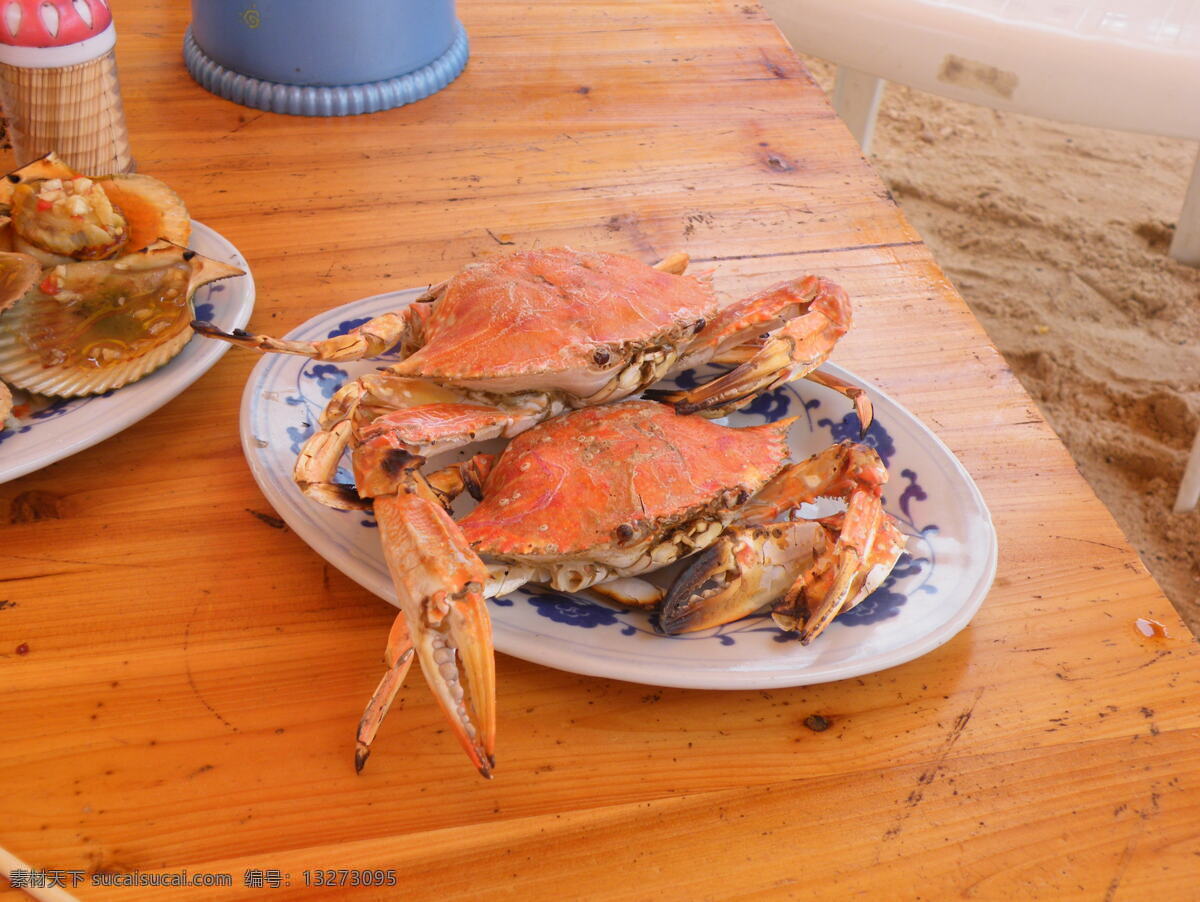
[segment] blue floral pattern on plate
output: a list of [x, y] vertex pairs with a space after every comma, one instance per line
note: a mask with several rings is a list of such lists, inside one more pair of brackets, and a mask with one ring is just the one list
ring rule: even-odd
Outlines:
[[616, 613], [608, 608], [581, 597], [556, 593], [528, 593], [524, 593], [529, 604], [542, 616], [556, 622], [586, 629], [612, 625], [619, 623]]
[[[854, 609], [840, 616], [819, 640], [805, 647], [762, 615], [698, 633], [666, 638], [657, 632], [651, 615], [612, 607], [583, 596], [522, 589], [490, 602], [496, 649], [566, 670], [662, 685], [733, 688], [797, 685], [858, 675], [906, 661], [946, 641], [965, 625], [986, 594], [995, 566], [994, 532], [982, 500], [961, 465], [918, 421], [883, 394], [872, 390], [877, 419], [865, 437], [888, 462], [892, 477], [884, 503], [909, 537], [908, 551], [881, 587]], [[382, 367], [393, 357], [333, 365], [272, 354], [261, 361], [250, 379], [243, 400], [243, 444], [253, 472], [267, 497], [294, 530], [328, 560], [375, 593], [394, 602], [394, 591], [379, 550], [372, 517], [327, 510], [302, 497], [289, 479], [297, 448], [310, 434], [329, 398], [345, 381]], [[735, 426], [799, 417], [790, 434], [794, 459], [800, 459], [841, 438], [858, 438], [858, 421], [845, 398], [824, 387], [803, 381], [777, 388], [727, 419]], [[364, 299], [317, 316], [287, 336], [297, 340], [316, 340], [346, 332], [370, 318], [398, 308], [421, 292], [413, 289]], [[714, 368], [677, 373], [673, 384], [686, 388], [713, 376]], [[430, 469], [479, 450], [499, 450], [500, 442], [433, 458]], [[862, 385], [853, 375], [829, 365], [832, 374]], [[344, 467], [337, 480], [351, 482]]]

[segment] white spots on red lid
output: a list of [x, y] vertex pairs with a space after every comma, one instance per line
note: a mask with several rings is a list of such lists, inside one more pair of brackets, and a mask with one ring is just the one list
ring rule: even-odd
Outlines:
[[4, 8], [3, 17], [3, 24], [9, 36], [15, 36], [20, 26], [22, 15], [22, 10], [20, 4], [15, 0], [11, 0]]
[[58, 35], [60, 23], [60, 17], [58, 9], [51, 2], [44, 2], [40, 5], [38, 13], [47, 32], [52, 38]]
[[29, 48], [47, 48], [68, 46], [102, 34], [111, 25], [112, 15], [107, 0], [0, 0], [0, 44]]

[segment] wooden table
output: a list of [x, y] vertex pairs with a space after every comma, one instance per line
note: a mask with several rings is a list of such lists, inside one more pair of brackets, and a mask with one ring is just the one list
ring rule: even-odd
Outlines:
[[[332, 569], [273, 518], [242, 460], [235, 414], [254, 355], [232, 352], [190, 390], [142, 423], [91, 449], [0, 489], [0, 722], [0, 845], [37, 868], [232, 873], [229, 890], [77, 889], [82, 899], [282, 899], [301, 894], [305, 868], [393, 868], [410, 898], [772, 898], [1195, 899], [1200, 886], [1200, 670], [1195, 643], [762, 9], [750, 2], [535, 4], [463, 0], [460, 10], [474, 47], [467, 72], [446, 91], [408, 108], [348, 119], [290, 118], [239, 107], [203, 92], [181, 66], [184, 4], [115, 3], [129, 128], [141, 170], [164, 178], [248, 257], [259, 288], [254, 328], [281, 332], [320, 310], [359, 297], [445, 278], [470, 259], [514, 248], [574, 243], [655, 259], [683, 248], [731, 294], [806, 270], [837, 278], [857, 301], [857, 325], [833, 357], [895, 396], [934, 429], [974, 475], [995, 517], [1002, 552], [996, 585], [973, 623], [944, 647], [906, 666], [835, 684], [765, 693], [668, 690], [567, 674], [499, 655], [499, 765], [494, 782], [480, 780], [451, 739], [415, 670], [361, 777], [351, 767], [353, 728], [376, 679], [392, 609]], [[245, 886], [246, 869], [291, 874], [292, 889]], [[1137, 618], [1164, 623], [1166, 637], [1143, 637]]]

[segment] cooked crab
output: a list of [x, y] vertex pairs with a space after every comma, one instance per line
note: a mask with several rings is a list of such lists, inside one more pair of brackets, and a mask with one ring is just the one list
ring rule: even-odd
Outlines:
[[397, 347], [402, 361], [347, 384], [330, 400], [317, 431], [301, 451], [294, 474], [305, 493], [333, 507], [362, 507], [368, 502], [333, 478], [344, 450], [366, 436], [385, 432], [415, 453], [431, 454], [490, 437], [510, 437], [564, 410], [616, 401], [640, 392], [670, 372], [709, 361], [738, 363], [734, 369], [697, 388], [664, 396], [682, 411], [717, 417], [751, 402], [759, 393], [804, 375], [853, 397], [864, 429], [871, 419], [870, 404], [862, 390], [815, 371], [851, 324], [851, 305], [844, 291], [829, 281], [811, 276], [786, 282], [722, 307], [706, 279], [683, 275], [688, 259], [679, 253], [652, 267], [625, 256], [563, 249], [515, 253], [475, 263], [404, 308], [373, 319], [347, 334], [316, 342], [295, 342], [242, 332], [226, 333], [206, 323], [193, 323], [199, 333], [243, 346], [337, 361], [363, 359]]
[[65, 397], [100, 393], [127, 384], [153, 371], [178, 354], [191, 337], [192, 299], [196, 289], [209, 282], [242, 274], [240, 269], [164, 242], [119, 259], [59, 264], [41, 273], [41, 281], [0, 317], [0, 377], [14, 386], [41, 394]]
[[[882, 507], [881, 493], [887, 474], [877, 455], [867, 446], [843, 442], [799, 463], [788, 463], [787, 431], [793, 420], [740, 429], [677, 413], [659, 402], [638, 400], [582, 409], [551, 419], [517, 436], [497, 459], [483, 454], [423, 478], [420, 460], [387, 429], [371, 434], [354, 450], [353, 463], [359, 492], [372, 498], [384, 552], [401, 607], [384, 656], [389, 666], [360, 723], [356, 764], [361, 768], [373, 737], [416, 652], [426, 678], [476, 767], [487, 776], [493, 764], [495, 704], [490, 626], [484, 599], [531, 581], [574, 592], [656, 570], [703, 549], [710, 548], [674, 584], [660, 617], [665, 631], [676, 632], [726, 623], [773, 603], [781, 626], [797, 630], [805, 644], [882, 582], [904, 548], [905, 539]], [[815, 521], [776, 519], [828, 494], [846, 500], [845, 513]], [[482, 497], [479, 505], [456, 524], [442, 506], [465, 488]]]
[[186, 246], [190, 233], [190, 219], [182, 199], [159, 179], [139, 174], [85, 176], [75, 172], [52, 153], [9, 173], [0, 184], [0, 203], [10, 211], [13, 248], [34, 256], [44, 267], [76, 260], [100, 260], [137, 252], [160, 239]]

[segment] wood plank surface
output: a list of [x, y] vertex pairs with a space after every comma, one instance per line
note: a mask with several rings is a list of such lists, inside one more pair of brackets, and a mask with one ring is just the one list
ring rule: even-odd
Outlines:
[[[467, 71], [446, 90], [413, 106], [363, 117], [307, 120], [241, 108], [200, 90], [180, 62], [186, 4], [114, 2], [129, 130], [140, 171], [162, 177], [248, 258], [258, 289], [253, 329], [279, 333], [326, 308], [375, 293], [438, 281], [479, 256], [566, 243], [656, 259], [682, 249], [730, 296], [806, 271], [841, 281], [856, 301], [856, 325], [832, 358], [888, 391], [938, 433], [978, 482], [1000, 533], [997, 583], [973, 623], [946, 645], [914, 662], [859, 679], [797, 689], [730, 692], [662, 689], [569, 674], [499, 655], [499, 769], [488, 783], [471, 770], [414, 671], [361, 777], [352, 768], [353, 728], [376, 681], [392, 609], [341, 575], [275, 521], [243, 462], [237, 430], [238, 398], [256, 357], [235, 351], [160, 412], [99, 445], [0, 489], [0, 829], [0, 845], [35, 867], [105, 872], [231, 872], [230, 889], [78, 888], [79, 899], [281, 898], [337, 894], [303, 888], [305, 868], [395, 868], [406, 898], [759, 898], [1196, 899], [1200, 880], [1200, 667], [1196, 644], [773, 25], [755, 3], [714, 1], [570, 3], [460, 2], [473, 49]], [[291, 888], [245, 887], [246, 868], [290, 873]], [[1164, 623], [1167, 636], [1149, 639], [1134, 628], [1139, 617]], [[355, 898], [396, 898], [395, 890], [359, 890]]]

